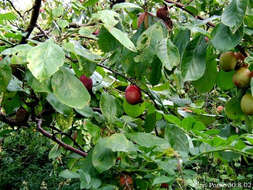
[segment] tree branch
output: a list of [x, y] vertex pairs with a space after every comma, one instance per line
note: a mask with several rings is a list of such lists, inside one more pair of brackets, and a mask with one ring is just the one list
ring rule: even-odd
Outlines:
[[12, 0], [7, 0], [7, 3], [8, 1], [11, 6], [20, 17], [24, 20], [24, 19], [22, 15], [15, 7], [11, 1]]
[[21, 44], [27, 43], [26, 42], [32, 32], [34, 28], [35, 26], [36, 28], [36, 24], [39, 14], [39, 12], [41, 4], [41, 0], [35, 0], [35, 3], [34, 4], [31, 18], [30, 23], [27, 29], [26, 30], [27, 34], [24, 36], [23, 37], [20, 43]]
[[55, 136], [43, 129], [41, 125], [42, 125], [42, 119], [38, 119], [37, 126], [37, 130], [42, 134], [55, 142], [61, 146], [65, 149], [80, 155], [81, 156], [85, 157], [89, 154], [85, 152], [75, 148], [67, 144], [66, 144], [60, 140], [55, 137]]
[[[185, 5], [178, 2], [177, 2], [170, 0], [164, 0], [165, 2], [174, 4], [175, 6], [183, 10], [191, 15], [196, 18], [200, 20], [204, 20], [204, 18], [200, 16], [196, 15], [190, 11], [185, 8]], [[207, 22], [207, 25], [213, 27], [215, 27], [215, 24], [211, 23], [212, 22]]]
[[64, 135], [70, 139], [71, 139], [71, 140], [74, 144], [74, 145], [80, 149], [80, 150], [84, 152], [84, 151], [80, 145], [71, 137], [72, 136], [68, 134], [63, 132], [59, 129], [53, 126], [50, 126], [50, 128], [56, 131], [62, 135]]

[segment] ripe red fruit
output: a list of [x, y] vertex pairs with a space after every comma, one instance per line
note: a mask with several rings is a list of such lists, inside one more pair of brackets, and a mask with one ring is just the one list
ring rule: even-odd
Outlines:
[[127, 175], [122, 175], [120, 178], [120, 185], [123, 186], [128, 186], [133, 184], [133, 180], [131, 176]]
[[139, 103], [142, 102], [141, 91], [139, 87], [135, 85], [131, 85], [127, 87], [125, 91], [125, 97], [128, 103], [134, 105]]
[[84, 75], [83, 74], [80, 78], [80, 81], [83, 83], [87, 90], [90, 90], [88, 91], [92, 90], [93, 83], [91, 78], [87, 77]]
[[244, 88], [248, 86], [250, 82], [251, 74], [250, 70], [249, 69], [245, 67], [242, 67], [236, 71], [233, 76], [232, 80], [235, 85], [239, 88]]

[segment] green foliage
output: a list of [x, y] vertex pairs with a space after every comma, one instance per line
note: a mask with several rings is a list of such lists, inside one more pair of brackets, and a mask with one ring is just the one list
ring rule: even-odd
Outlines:
[[[37, 21], [30, 36], [26, 40], [26, 27], [30, 20], [28, 14], [37, 15], [29, 11], [13, 8], [9, 1], [0, 2], [0, 8], [4, 8], [0, 15], [0, 159], [0, 188], [40, 189], [46, 183], [48, 189], [96, 189], [100, 190], [119, 189], [156, 190], [164, 188], [173, 189], [203, 189], [211, 183], [219, 184], [235, 182], [245, 184], [252, 181], [253, 137], [253, 117], [242, 112], [240, 103], [242, 97], [253, 89], [252, 71], [253, 49], [252, 0], [233, 0], [229, 1], [203, 0], [173, 2], [160, 0], [141, 1], [127, 0], [123, 3], [101, 0], [74, 0], [67, 3], [60, 1], [43, 1]], [[143, 102], [131, 106], [126, 100], [125, 90], [130, 84], [139, 86]], [[233, 83], [232, 79], [237, 70], [247, 65], [249, 69], [246, 73], [247, 84], [238, 89]], [[234, 53], [233, 67], [236, 71], [224, 72], [219, 62], [220, 54]], [[83, 75], [90, 77], [93, 83], [92, 89], [87, 90], [79, 78]], [[163, 17], [158, 18], [154, 14], [158, 10], [164, 10]], [[160, 9], [166, 3], [170, 10]], [[253, 186], [245, 186], [240, 189], [249, 189]]]

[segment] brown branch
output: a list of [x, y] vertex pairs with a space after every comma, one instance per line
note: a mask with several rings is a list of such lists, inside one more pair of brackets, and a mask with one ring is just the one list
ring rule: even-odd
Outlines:
[[84, 157], [85, 157], [89, 154], [85, 152], [75, 148], [67, 144], [66, 144], [60, 140], [55, 137], [55, 136], [43, 129], [41, 125], [42, 125], [42, 119], [38, 119], [37, 126], [37, 130], [42, 134], [55, 142], [61, 146], [65, 149], [80, 155]]
[[27, 43], [26, 42], [32, 32], [34, 28], [35, 26], [36, 28], [36, 24], [39, 14], [39, 12], [41, 4], [41, 0], [35, 0], [35, 3], [34, 4], [31, 18], [30, 23], [27, 29], [26, 30], [27, 34], [24, 36], [23, 37], [20, 43], [21, 44]]
[[59, 129], [53, 126], [50, 126], [51, 129], [57, 131], [58, 133], [67, 137], [73, 142], [75, 146], [79, 148], [80, 150], [84, 152], [84, 151], [80, 145], [71, 137], [72, 136], [68, 134], [63, 132]]
[[[196, 18], [200, 20], [204, 20], [204, 18], [200, 16], [196, 15], [190, 11], [185, 8], [185, 5], [178, 2], [177, 2], [170, 0], [164, 0], [165, 2], [174, 4], [175, 6], [183, 10], [191, 15]], [[212, 22], [207, 22], [207, 25], [213, 27], [215, 27], [215, 24], [211, 23]]]
[[26, 121], [22, 122], [20, 122], [16, 121], [16, 119], [8, 117], [2, 113], [0, 111], [0, 121], [7, 124], [12, 127], [17, 126], [21, 127], [22, 126], [27, 126], [27, 122]]

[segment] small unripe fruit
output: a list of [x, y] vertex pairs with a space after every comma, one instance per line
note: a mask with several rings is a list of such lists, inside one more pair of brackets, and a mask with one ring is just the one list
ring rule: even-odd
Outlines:
[[217, 108], [217, 112], [222, 112], [224, 108], [223, 106], [218, 106]]
[[100, 29], [96, 29], [92, 34], [97, 36], [98, 34], [99, 36], [100, 30]]
[[245, 67], [242, 67], [236, 71], [233, 76], [232, 80], [235, 85], [239, 88], [244, 88], [248, 86], [250, 82], [251, 74], [250, 70], [249, 69]]
[[91, 78], [87, 77], [84, 75], [83, 74], [80, 78], [80, 80], [84, 85], [89, 92], [90, 90], [91, 92], [92, 88], [93, 83]]
[[241, 110], [247, 115], [253, 115], [253, 98], [251, 94], [246, 94], [242, 97], [241, 102]]
[[221, 53], [220, 60], [220, 66], [222, 70], [226, 72], [234, 70], [236, 66], [237, 60], [235, 54], [232, 52], [227, 52], [222, 54]]
[[141, 91], [139, 87], [135, 85], [131, 85], [127, 87], [125, 91], [125, 97], [128, 103], [134, 105], [139, 103], [142, 102], [141, 93]]

